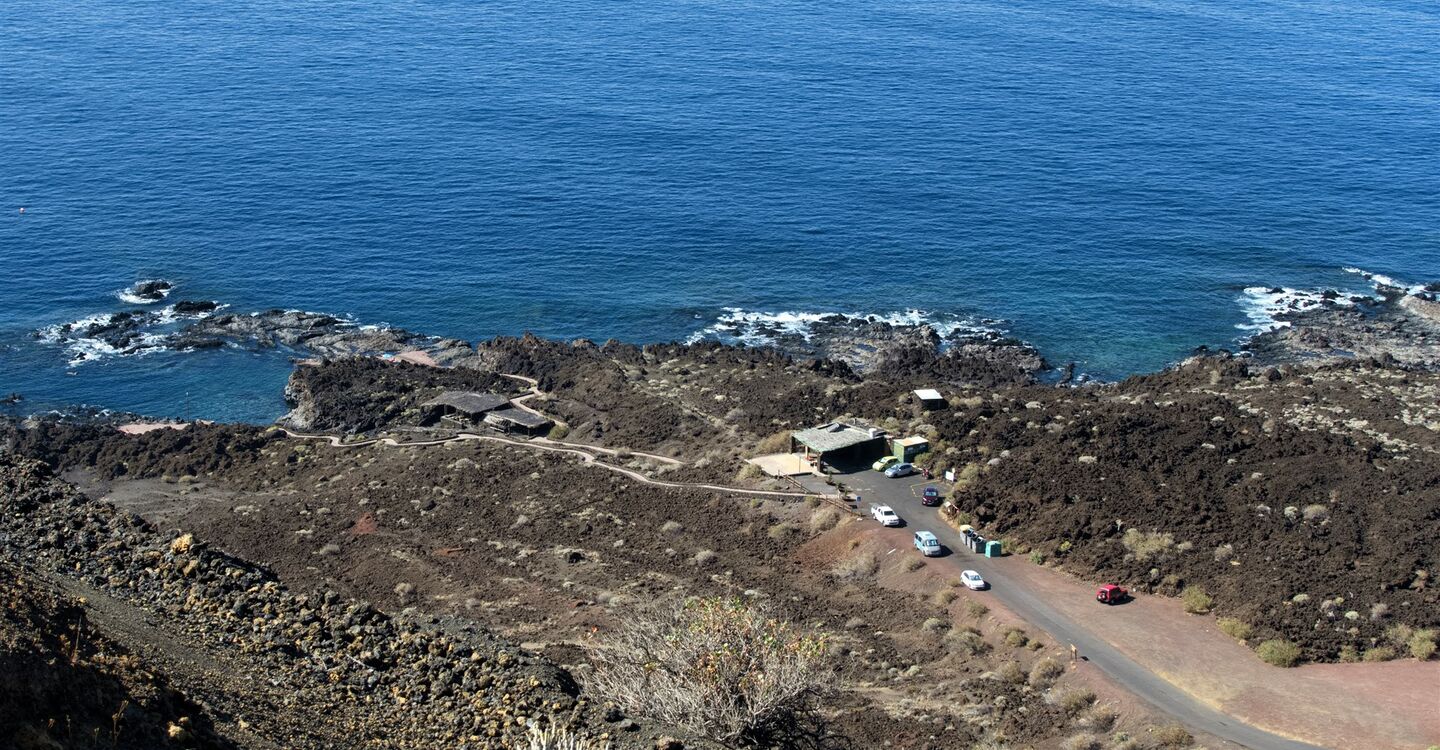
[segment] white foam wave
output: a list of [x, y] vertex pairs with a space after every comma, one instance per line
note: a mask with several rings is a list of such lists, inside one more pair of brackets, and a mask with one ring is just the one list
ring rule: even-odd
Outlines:
[[[162, 279], [147, 279], [138, 281], [130, 287], [115, 292], [115, 296], [124, 303], [136, 305], [146, 305], [153, 304], [167, 298], [174, 289], [174, 285]], [[144, 284], [163, 282], [169, 284], [166, 288], [157, 290], [160, 300], [140, 295], [136, 292]]]
[[1333, 290], [1307, 290], [1256, 286], [1244, 289], [1239, 301], [1248, 322], [1236, 324], [1237, 329], [1261, 333], [1291, 326], [1291, 322], [1279, 318], [1282, 314], [1309, 311], [1326, 305], [1349, 307], [1355, 305], [1353, 295]]
[[966, 334], [993, 334], [1001, 331], [996, 321], [986, 321], [934, 314], [916, 309], [883, 313], [786, 311], [776, 312], [752, 311], [727, 307], [714, 323], [695, 332], [686, 339], [686, 343], [696, 343], [707, 340], [716, 340], [748, 346], [765, 346], [775, 344], [778, 338], [793, 336], [810, 343], [814, 334], [814, 325], [819, 322], [839, 318], [844, 322], [857, 323], [882, 323], [900, 327], [930, 326], [943, 339]]
[[1378, 291], [1381, 287], [1385, 287], [1402, 290], [1407, 294], [1417, 294], [1423, 292], [1425, 288], [1423, 284], [1408, 284], [1401, 282], [1390, 276], [1367, 271], [1356, 267], [1346, 267], [1342, 270], [1348, 273], [1359, 275], [1372, 283]]
[[177, 312], [173, 304], [157, 310], [133, 313], [141, 317], [124, 341], [124, 347], [116, 347], [102, 335], [116, 325], [125, 325], [116, 321], [117, 313], [102, 313], [86, 316], [70, 322], [48, 326], [36, 332], [37, 340], [43, 344], [62, 346], [70, 355], [69, 366], [120, 356], [143, 356], [167, 349], [177, 326], [180, 322], [204, 319], [229, 306], [220, 304], [213, 310], [185, 313]]

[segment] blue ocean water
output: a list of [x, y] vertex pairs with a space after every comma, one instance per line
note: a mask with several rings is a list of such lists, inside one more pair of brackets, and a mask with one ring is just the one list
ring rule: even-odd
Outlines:
[[1416, 282], [1440, 277], [1440, 6], [1428, 1], [1003, 0], [798, 2], [670, 0], [283, 2], [279, 0], [9, 0], [0, 11], [0, 233], [0, 391], [25, 394], [24, 411], [79, 403], [165, 415], [267, 420], [280, 414], [285, 357], [232, 350], [102, 358], [73, 365], [74, 352], [33, 339], [38, 328], [127, 307], [114, 294], [138, 278], [174, 279], [177, 299], [216, 299], [238, 310], [299, 307], [471, 340], [509, 332], [647, 341], [688, 338], [734, 308], [760, 313], [926, 311], [936, 316], [994, 318], [1059, 362], [1074, 360], [1088, 374], [1110, 378], [1164, 366], [1201, 344], [1232, 345], [1248, 322], [1244, 287], [1366, 287], [1348, 265]]

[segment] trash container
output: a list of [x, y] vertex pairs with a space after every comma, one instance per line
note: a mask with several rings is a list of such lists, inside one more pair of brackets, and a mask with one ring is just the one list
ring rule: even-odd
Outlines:
[[984, 550], [985, 557], [998, 557], [1002, 556], [1002, 546], [1000, 540], [993, 540], [986, 543]]

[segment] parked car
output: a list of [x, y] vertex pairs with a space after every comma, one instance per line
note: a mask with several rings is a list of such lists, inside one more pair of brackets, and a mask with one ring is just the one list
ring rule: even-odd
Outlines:
[[966, 570], [961, 573], [961, 579], [963, 583], [968, 589], [978, 591], [986, 589], [988, 585], [981, 575], [977, 572], [973, 570]]
[[923, 490], [921, 496], [921, 501], [922, 505], [932, 507], [940, 505], [941, 501], [941, 497], [939, 489], [934, 486], [926, 486]]
[[914, 545], [923, 555], [928, 557], [941, 555], [942, 551], [941, 546], [937, 538], [932, 532], [926, 531], [917, 531], [914, 535]]
[[915, 473], [915, 467], [909, 463], [897, 463], [884, 470], [885, 477], [894, 478], [907, 476]]
[[891, 455], [883, 457], [872, 464], [872, 469], [876, 471], [885, 471], [893, 464], [897, 463], [900, 459], [895, 456]]
[[898, 526], [902, 525], [902, 520], [893, 510], [889, 505], [871, 505], [871, 514], [872, 518], [887, 527]]
[[1129, 592], [1123, 587], [1113, 584], [1102, 584], [1097, 590], [1096, 600], [1101, 603], [1109, 605], [1121, 604], [1129, 598]]

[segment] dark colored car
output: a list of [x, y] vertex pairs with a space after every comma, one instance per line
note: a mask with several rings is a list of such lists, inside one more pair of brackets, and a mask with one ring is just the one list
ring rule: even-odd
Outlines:
[[932, 486], [928, 486], [923, 489], [921, 496], [922, 505], [927, 506], [937, 506], [941, 504], [941, 495], [937, 487]]

